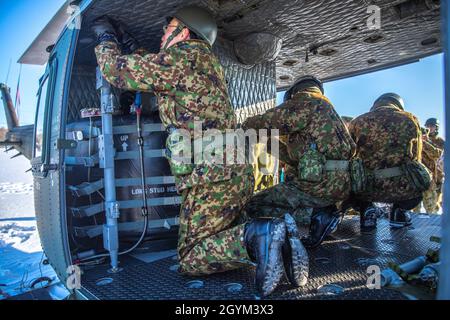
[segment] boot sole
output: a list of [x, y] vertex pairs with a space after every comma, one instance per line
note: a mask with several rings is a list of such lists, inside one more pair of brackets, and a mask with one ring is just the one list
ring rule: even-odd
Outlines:
[[[285, 216], [285, 220], [287, 231], [288, 238], [285, 243], [290, 246], [289, 251], [291, 255], [290, 263], [293, 263], [290, 266], [285, 264], [285, 272], [288, 279], [293, 286], [297, 287], [301, 287], [306, 285], [308, 280], [309, 272], [309, 259], [308, 254], [300, 239], [298, 228], [295, 221], [291, 215], [287, 214]], [[291, 269], [294, 273], [289, 272]]]
[[305, 247], [311, 249], [315, 249], [319, 247], [322, 243], [326, 237], [333, 233], [337, 228], [339, 224], [339, 218], [334, 218], [332, 222], [327, 226], [320, 238], [319, 241], [311, 245], [305, 245]]
[[284, 273], [284, 265], [282, 255], [282, 247], [286, 239], [286, 227], [285, 223], [277, 223], [274, 227], [272, 235], [272, 240], [269, 245], [268, 256], [268, 260], [262, 287], [258, 289], [263, 297], [271, 294], [276, 288], [280, 282]]

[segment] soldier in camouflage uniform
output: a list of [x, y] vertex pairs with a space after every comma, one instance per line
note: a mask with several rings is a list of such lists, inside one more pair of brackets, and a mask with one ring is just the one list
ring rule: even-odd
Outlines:
[[344, 206], [351, 203], [353, 208], [357, 209], [361, 214], [361, 231], [370, 231], [376, 228], [377, 210], [372, 206], [372, 202], [394, 203], [390, 215], [391, 227], [401, 227], [411, 224], [411, 219], [407, 211], [412, 209], [418, 205], [422, 199], [422, 192], [417, 189], [402, 169], [403, 164], [421, 160], [422, 140], [420, 127], [417, 118], [404, 110], [403, 99], [396, 94], [390, 93], [383, 95], [375, 101], [374, 105], [369, 112], [358, 117], [350, 123], [349, 130], [357, 146], [357, 157], [362, 158], [367, 176], [367, 185], [364, 191], [353, 196]]
[[[439, 170], [437, 164], [438, 161], [442, 155], [443, 151], [432, 144], [429, 140], [429, 129], [422, 128], [423, 145], [422, 146], [422, 163], [427, 167], [430, 172], [432, 176], [432, 181], [431, 185], [429, 189], [423, 193], [423, 204], [424, 208], [427, 213], [438, 213], [440, 209], [439, 202], [439, 195], [437, 191], [436, 182], [436, 178], [438, 170]], [[420, 205], [414, 209], [414, 212], [419, 213], [421, 212], [421, 205]]]
[[[237, 224], [241, 219], [241, 208], [254, 192], [252, 169], [248, 164], [227, 165], [204, 162], [195, 164], [190, 172], [179, 173], [177, 165], [170, 154], [168, 159], [176, 179], [177, 189], [182, 195], [178, 249], [180, 272], [191, 275], [205, 275], [234, 269], [247, 265], [256, 265], [256, 287], [262, 295], [268, 295], [276, 288], [283, 274], [283, 266], [294, 275], [301, 276], [304, 283], [305, 274], [303, 266], [306, 256], [298, 244], [296, 231], [281, 219], [256, 219], [244, 224]], [[98, 64], [105, 78], [116, 87], [133, 91], [154, 92], [158, 99], [161, 120], [165, 127], [175, 130], [185, 129], [193, 139], [194, 121], [202, 121], [202, 130], [216, 129], [222, 132], [236, 127], [235, 115], [229, 99], [223, 70], [217, 58], [213, 55], [211, 47], [216, 38], [217, 27], [210, 13], [198, 7], [184, 7], [169, 19], [162, 38], [161, 53], [149, 54], [142, 50], [136, 50], [138, 46], [135, 40], [112, 20], [107, 17], [98, 18], [94, 23], [93, 29], [99, 40], [99, 45], [95, 48]], [[292, 255], [284, 263], [282, 250]], [[169, 136], [167, 149], [171, 150], [172, 141]], [[136, 53], [123, 55], [121, 50]]]
[[426, 128], [430, 130], [429, 134], [429, 138], [432, 144], [441, 149], [444, 150], [445, 141], [443, 138], [439, 137], [439, 133], [440, 123], [438, 119], [434, 118], [431, 118], [426, 121], [425, 126]]
[[[426, 122], [425, 126], [430, 130], [429, 137], [429, 141], [436, 147], [440, 149], [444, 152], [444, 148], [445, 142], [443, 138], [439, 137], [439, 128], [440, 124], [438, 119], [434, 118], [429, 118]], [[442, 206], [442, 188], [444, 181], [444, 174], [443, 165], [437, 165], [435, 174], [433, 177], [433, 182], [435, 186], [435, 191], [437, 202], [434, 206], [441, 208]], [[439, 161], [443, 160], [441, 158]]]
[[355, 152], [355, 145], [347, 129], [331, 103], [324, 95], [322, 83], [316, 77], [308, 76], [297, 80], [293, 87], [286, 92], [284, 103], [280, 106], [268, 111], [264, 114], [247, 119], [243, 125], [243, 129], [279, 129], [281, 136], [287, 136], [284, 142], [280, 140], [280, 147], [279, 156], [281, 161], [286, 164], [286, 177], [285, 182], [264, 191], [253, 197], [246, 207], [246, 212], [251, 216], [264, 214], [268, 216], [279, 216], [286, 212], [297, 212], [296, 218], [298, 223], [303, 223], [307, 217], [301, 216], [307, 213], [307, 208], [315, 208], [312, 212], [309, 237], [303, 241], [306, 247], [318, 247], [324, 238], [336, 228], [340, 217], [335, 204], [348, 198], [351, 188], [351, 182], [349, 172], [349, 161]]

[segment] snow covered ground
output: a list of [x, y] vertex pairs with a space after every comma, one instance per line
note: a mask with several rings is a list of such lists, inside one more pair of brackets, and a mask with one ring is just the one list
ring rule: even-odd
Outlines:
[[[8, 296], [14, 296], [30, 290], [30, 286], [38, 277], [50, 277], [55, 283], [57, 280], [56, 275], [51, 267], [41, 263], [45, 260], [37, 231], [34, 207], [32, 177], [31, 173], [25, 173], [30, 167], [29, 161], [22, 156], [14, 159], [9, 159], [15, 152], [4, 153], [3, 148], [0, 152], [0, 300]], [[41, 283], [34, 288], [38, 288], [47, 283]]]

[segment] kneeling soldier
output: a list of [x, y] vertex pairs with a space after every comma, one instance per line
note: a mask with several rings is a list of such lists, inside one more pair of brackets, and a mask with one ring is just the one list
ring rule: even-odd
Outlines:
[[393, 203], [390, 215], [390, 224], [394, 227], [403, 227], [411, 224], [411, 218], [408, 211], [416, 207], [422, 200], [422, 192], [428, 189], [431, 181], [429, 172], [421, 162], [422, 144], [422, 134], [417, 118], [404, 110], [404, 103], [401, 97], [393, 93], [387, 93], [378, 98], [369, 112], [358, 117], [350, 123], [349, 130], [357, 146], [357, 156], [363, 161], [366, 178], [366, 184], [362, 191], [355, 194], [342, 207], [349, 205], [361, 212], [361, 231], [370, 231], [376, 228], [377, 210], [372, 206], [372, 202]]
[[[351, 181], [349, 172], [350, 162], [355, 150], [355, 145], [345, 125], [329, 100], [324, 95], [323, 85], [316, 77], [308, 76], [299, 79], [286, 93], [283, 104], [261, 115], [247, 119], [243, 125], [244, 129], [280, 129], [280, 135], [285, 137], [284, 141], [280, 141], [279, 159], [287, 165], [285, 182], [275, 186], [256, 195], [246, 206], [247, 213], [252, 216], [264, 215], [269, 216], [279, 216], [286, 212], [307, 212], [306, 208], [313, 208], [311, 220], [309, 237], [303, 241], [306, 247], [318, 247], [324, 238], [336, 229], [340, 219], [340, 214], [336, 207], [336, 203], [349, 197], [351, 189]], [[303, 217], [297, 216], [300, 224]]]

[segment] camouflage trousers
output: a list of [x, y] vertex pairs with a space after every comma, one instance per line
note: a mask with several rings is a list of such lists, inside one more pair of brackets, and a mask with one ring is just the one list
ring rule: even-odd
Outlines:
[[292, 182], [285, 182], [287, 183], [282, 183], [256, 194], [246, 205], [245, 210], [249, 218], [264, 217], [282, 217], [287, 213], [291, 213], [299, 225], [306, 225], [310, 223], [312, 208], [321, 208], [336, 204], [326, 200], [314, 197], [302, 191]]
[[[438, 213], [441, 207], [442, 197], [441, 187], [436, 185], [435, 181], [433, 180], [429, 189], [423, 193], [423, 206], [425, 210], [425, 212], [431, 214], [435, 213], [434, 214]], [[414, 209], [414, 212], [419, 213], [421, 212], [421, 205], [420, 205]]]
[[227, 271], [251, 264], [244, 242], [244, 224], [239, 224], [246, 220], [242, 215], [242, 208], [252, 195], [254, 186], [254, 180], [252, 176], [239, 176], [227, 181], [220, 182], [204, 186], [196, 186], [183, 192], [180, 214], [180, 224], [178, 246], [178, 255], [181, 273], [197, 276]]

